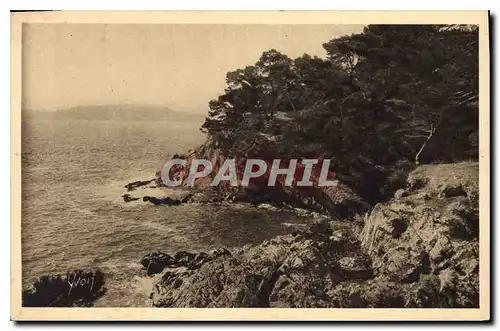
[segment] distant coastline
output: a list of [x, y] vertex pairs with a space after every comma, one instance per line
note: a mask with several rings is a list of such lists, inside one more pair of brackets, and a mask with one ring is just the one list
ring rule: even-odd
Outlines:
[[173, 110], [167, 107], [144, 105], [113, 104], [111, 105], [84, 105], [61, 109], [53, 111], [49, 111], [26, 109], [22, 110], [23, 119], [30, 119], [79, 120], [114, 121], [112, 120], [123, 121], [198, 121], [202, 122], [206, 115], [202, 113], [181, 112]]

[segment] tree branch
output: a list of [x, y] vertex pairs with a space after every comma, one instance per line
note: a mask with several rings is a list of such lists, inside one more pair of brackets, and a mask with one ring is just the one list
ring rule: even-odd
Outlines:
[[437, 128], [432, 122], [430, 125], [429, 135], [426, 138], [421, 147], [417, 153], [415, 157], [415, 163], [416, 165], [420, 164], [419, 159], [419, 157], [422, 152], [425, 148], [429, 140], [431, 139], [435, 132]]

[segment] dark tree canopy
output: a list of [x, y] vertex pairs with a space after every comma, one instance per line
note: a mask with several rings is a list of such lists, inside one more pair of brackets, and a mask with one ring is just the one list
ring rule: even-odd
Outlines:
[[345, 180], [359, 186], [361, 182], [379, 185], [376, 178], [386, 176], [388, 171], [400, 168], [402, 164], [414, 164], [434, 162], [451, 162], [478, 157], [477, 138], [478, 120], [478, 29], [474, 26], [451, 25], [369, 25], [361, 33], [333, 39], [323, 44], [327, 54], [326, 59], [306, 54], [293, 60], [274, 49], [264, 52], [254, 65], [227, 73], [227, 86], [223, 94], [209, 103], [210, 111], [202, 128], [209, 136], [214, 145], [228, 155], [251, 156], [263, 151], [272, 151], [275, 157], [287, 156], [300, 158], [321, 155], [335, 160], [339, 175], [345, 173]]

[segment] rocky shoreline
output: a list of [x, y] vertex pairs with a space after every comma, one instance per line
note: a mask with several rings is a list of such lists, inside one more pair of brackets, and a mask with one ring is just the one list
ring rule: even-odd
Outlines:
[[[143, 257], [140, 261], [148, 277], [157, 274], [150, 298], [154, 307], [323, 307], [360, 308], [371, 307], [442, 308], [479, 307], [479, 197], [478, 185], [479, 167], [474, 161], [450, 164], [423, 165], [409, 174], [406, 187], [397, 191], [393, 199], [376, 205], [369, 211], [358, 212], [355, 207], [348, 217], [340, 218], [325, 213], [306, 229], [299, 228], [292, 234], [279, 236], [263, 242], [230, 249], [224, 247], [207, 252], [153, 252]], [[181, 190], [174, 192], [163, 189], [154, 179], [129, 184], [123, 200], [128, 203], [147, 203], [173, 205], [185, 203], [237, 202], [260, 203], [238, 196], [221, 195], [207, 190]], [[72, 300], [66, 300], [64, 304], [73, 305]], [[44, 283], [49, 289], [52, 283]], [[340, 203], [341, 208], [349, 205]]]

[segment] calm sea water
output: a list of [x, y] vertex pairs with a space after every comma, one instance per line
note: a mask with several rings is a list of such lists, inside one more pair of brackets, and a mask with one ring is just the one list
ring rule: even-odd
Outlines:
[[259, 242], [286, 231], [285, 223], [300, 222], [295, 215], [285, 212], [272, 212], [240, 205], [183, 205], [179, 206], [127, 205], [120, 196], [125, 192], [124, 185], [131, 181], [151, 179], [169, 154], [186, 151], [197, 146], [204, 138], [198, 129], [201, 123], [187, 122], [133, 122], [25, 119], [22, 128], [22, 251], [23, 285], [27, 286], [37, 277], [47, 274], [65, 273], [68, 269], [93, 266], [102, 268], [106, 275], [108, 293], [97, 302], [97, 306], [147, 306], [152, 279], [141, 276], [140, 257], [156, 249], [172, 253], [179, 250], [205, 250], [222, 245], [230, 247]]

